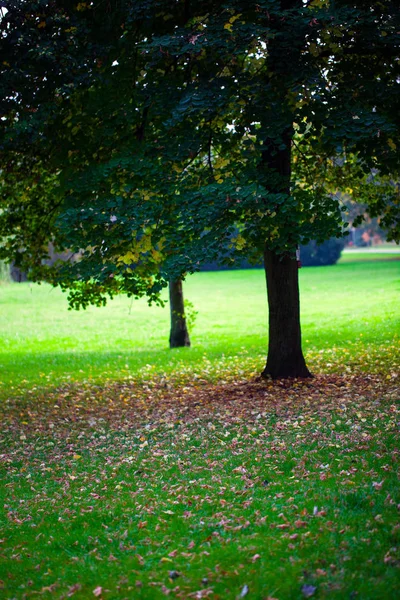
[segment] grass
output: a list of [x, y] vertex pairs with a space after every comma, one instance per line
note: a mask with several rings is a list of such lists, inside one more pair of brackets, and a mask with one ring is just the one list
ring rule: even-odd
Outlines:
[[351, 598], [384, 600], [397, 597], [400, 587], [400, 530], [397, 517], [400, 500], [396, 470], [399, 459], [397, 427], [399, 418], [398, 367], [400, 262], [346, 262], [332, 267], [301, 270], [303, 333], [307, 359], [317, 376], [311, 381], [273, 382], [256, 380], [266, 354], [266, 311], [263, 272], [201, 273], [188, 279], [184, 290], [199, 312], [192, 336], [193, 347], [172, 352], [167, 349], [168, 311], [118, 297], [105, 309], [90, 309], [85, 313], [67, 312], [65, 296], [45, 286], [5, 285], [0, 287], [2, 391], [0, 449], [0, 501], [5, 510], [0, 516], [0, 597], [5, 599], [56, 598], [147, 599], [171, 598], [252, 599]]
[[399, 254], [396, 248], [394, 248], [386, 252], [384, 247], [378, 252], [373, 252], [373, 250], [367, 249], [367, 251], [354, 249], [344, 251], [340, 259], [339, 264], [362, 262], [364, 263], [369, 262], [399, 261]]
[[[131, 301], [125, 297], [117, 298], [105, 308], [90, 307], [86, 312], [67, 312], [67, 299], [60, 291], [44, 285], [18, 284], [0, 286], [0, 394], [5, 395], [37, 386], [73, 381], [112, 379], [128, 377], [141, 378], [154, 374], [196, 372], [212, 377], [221, 377], [222, 370], [229, 374], [231, 361], [238, 360], [247, 370], [259, 371], [265, 358], [267, 345], [267, 306], [263, 271], [258, 270], [200, 273], [188, 278], [185, 287], [186, 297], [193, 302], [198, 314], [191, 336], [192, 348], [169, 351], [168, 346], [169, 308], [148, 307], [145, 301]], [[319, 371], [319, 352], [333, 352], [331, 364], [338, 364], [350, 352], [350, 360], [360, 364], [359, 358], [367, 349], [373, 356], [381, 354], [380, 348], [396, 341], [400, 328], [398, 308], [400, 261], [386, 262], [345, 263], [329, 267], [303, 269], [300, 273], [302, 298], [302, 327], [305, 351], [312, 367]]]

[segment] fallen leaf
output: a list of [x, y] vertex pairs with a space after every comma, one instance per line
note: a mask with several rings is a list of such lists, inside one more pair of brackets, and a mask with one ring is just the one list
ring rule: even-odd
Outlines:
[[242, 589], [240, 593], [239, 598], [243, 598], [248, 594], [249, 590], [249, 588], [247, 584], [245, 584]]
[[313, 596], [317, 589], [316, 587], [308, 584], [304, 584], [301, 589], [303, 596], [307, 598]]
[[294, 524], [295, 524], [296, 528], [300, 528], [305, 527], [307, 526], [307, 522], [302, 520], [296, 520]]
[[179, 572], [176, 571], [176, 570], [173, 570], [169, 571], [169, 578], [171, 579], [175, 579], [179, 577], [180, 576]]
[[372, 485], [373, 486], [375, 490], [379, 490], [381, 489], [384, 482], [384, 480], [380, 481], [382, 482], [373, 482]]
[[81, 585], [78, 583], [69, 587], [67, 593], [67, 597], [71, 597], [72, 596], [78, 591], [81, 589]]

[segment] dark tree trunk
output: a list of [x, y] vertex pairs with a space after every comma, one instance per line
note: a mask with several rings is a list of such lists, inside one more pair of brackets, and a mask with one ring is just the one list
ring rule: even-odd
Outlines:
[[[269, 342], [267, 362], [262, 377], [282, 378], [297, 377], [303, 378], [311, 377], [303, 356], [301, 344], [300, 307], [298, 276], [298, 264], [295, 256], [297, 240], [293, 236], [293, 247], [283, 254], [276, 253], [266, 241], [264, 253], [264, 262], [266, 274], [269, 310]], [[271, 132], [271, 136], [267, 136], [264, 142], [260, 167], [260, 173], [270, 192], [291, 195], [291, 155], [294, 130], [292, 109], [288, 103], [289, 90], [284, 69], [285, 64], [296, 63], [301, 52], [301, 44], [287, 44], [289, 33], [287, 21], [282, 21], [273, 25], [282, 32], [282, 36], [276, 36], [269, 45], [268, 66], [268, 84], [276, 91], [277, 103], [266, 122], [266, 131]], [[281, 9], [292, 9], [301, 8], [302, 0], [281, 0]], [[288, 219], [285, 243], [289, 245], [291, 224]], [[285, 215], [279, 214], [281, 226], [285, 227]], [[277, 214], [281, 211], [282, 205], [278, 203], [274, 209]], [[274, 128], [273, 123], [279, 123], [280, 131]]]
[[171, 325], [169, 343], [171, 348], [190, 346], [190, 341], [184, 311], [184, 303], [182, 285], [182, 280], [169, 281], [169, 293], [170, 305]]
[[[267, 243], [264, 252], [264, 261], [267, 284], [269, 311], [269, 343], [267, 363], [262, 375], [264, 377], [280, 378], [297, 377], [312, 377], [306, 366], [301, 347], [300, 306], [298, 275], [298, 265], [295, 253], [297, 248], [293, 247], [292, 254], [278, 254], [268, 248]], [[282, 133], [280, 142], [270, 139], [265, 141], [263, 151], [261, 168], [276, 175], [276, 184], [270, 188], [274, 193], [283, 192], [290, 195], [291, 163], [291, 149], [293, 129], [290, 124]], [[276, 212], [281, 209], [277, 205]]]
[[300, 311], [298, 276], [298, 265], [295, 257], [285, 256], [279, 256], [266, 248], [264, 255], [264, 260], [266, 275], [269, 310], [269, 342], [267, 364], [261, 376], [266, 377], [279, 378], [298, 377], [305, 378], [311, 376], [304, 359], [301, 344]]

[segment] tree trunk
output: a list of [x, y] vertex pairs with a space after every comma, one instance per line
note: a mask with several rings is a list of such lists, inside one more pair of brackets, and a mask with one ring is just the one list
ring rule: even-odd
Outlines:
[[[300, 305], [298, 279], [298, 266], [295, 254], [297, 239], [293, 237], [293, 253], [280, 254], [269, 248], [267, 239], [264, 252], [264, 262], [266, 274], [269, 310], [269, 342], [267, 363], [261, 376], [275, 379], [293, 377], [311, 377], [303, 356], [301, 345], [300, 312]], [[291, 195], [291, 161], [292, 141], [294, 133], [292, 108], [288, 102], [289, 89], [284, 65], [298, 62], [301, 45], [287, 43], [290, 31], [285, 29], [291, 26], [284, 19], [274, 26], [283, 34], [272, 39], [269, 45], [268, 64], [268, 85], [275, 90], [277, 101], [273, 111], [266, 112], [265, 130], [272, 133], [264, 141], [260, 166], [260, 175], [271, 193], [283, 194]], [[280, 5], [282, 10], [291, 9], [301, 9], [303, 0], [281, 0]], [[286, 232], [284, 215], [280, 214], [281, 227], [286, 236], [286, 247], [290, 238], [291, 223], [288, 219]], [[282, 206], [278, 204], [274, 209], [276, 213], [280, 213]], [[274, 126], [275, 122], [281, 126], [280, 132]]]
[[190, 340], [185, 317], [182, 284], [182, 280], [169, 281], [169, 293], [170, 305], [171, 325], [169, 343], [171, 348], [190, 346]]
[[[293, 377], [312, 377], [306, 366], [301, 347], [300, 306], [298, 275], [298, 266], [294, 246], [292, 257], [289, 253], [279, 254], [269, 249], [267, 242], [264, 252], [264, 263], [266, 275], [269, 310], [269, 343], [267, 363], [262, 375], [264, 377], [270, 376], [274, 379]], [[261, 167], [276, 175], [275, 184], [269, 188], [276, 193], [282, 192], [290, 196], [291, 190], [290, 182], [291, 178], [291, 148], [293, 132], [293, 127], [289, 124], [282, 133], [280, 143], [272, 139], [267, 139], [264, 144]], [[281, 209], [277, 205], [276, 212]]]
[[311, 376], [304, 359], [301, 346], [300, 307], [298, 277], [298, 265], [295, 257], [285, 256], [280, 256], [267, 249], [264, 253], [264, 258], [267, 286], [269, 309], [269, 342], [267, 364], [262, 374], [265, 378], [269, 376], [275, 379], [280, 378], [297, 377], [306, 378]]

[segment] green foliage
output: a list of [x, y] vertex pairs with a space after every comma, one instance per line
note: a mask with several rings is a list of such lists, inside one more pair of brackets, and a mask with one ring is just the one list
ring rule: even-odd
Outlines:
[[195, 305], [190, 300], [186, 299], [184, 299], [185, 316], [187, 328], [188, 328], [189, 332], [192, 332], [196, 322], [197, 317], [199, 313], [200, 312], [195, 309]]
[[[297, 243], [315, 239], [320, 243], [341, 231], [342, 219], [335, 191], [351, 184], [354, 195], [367, 203], [371, 216], [380, 216], [392, 239], [398, 239], [399, 208], [397, 187], [399, 156], [396, 147], [399, 127], [398, 50], [399, 9], [393, 0], [381, 1], [378, 12], [374, 3], [277, 1], [267, 0], [254, 4], [238, 0], [221, 3], [210, 0], [189, 3], [145, 0], [108, 3], [59, 3], [54, 7], [43, 1], [11, 2], [1, 22], [2, 80], [2, 176], [0, 234], [7, 239], [1, 255], [15, 261], [37, 279], [44, 279], [70, 290], [72, 307], [103, 303], [107, 297], [121, 291], [155, 300], [167, 280], [198, 269], [202, 262], [230, 264], [232, 257], [254, 259], [265, 246], [278, 253], [293, 253]], [[44, 269], [42, 262], [50, 239], [58, 250], [79, 254], [79, 259]]]

